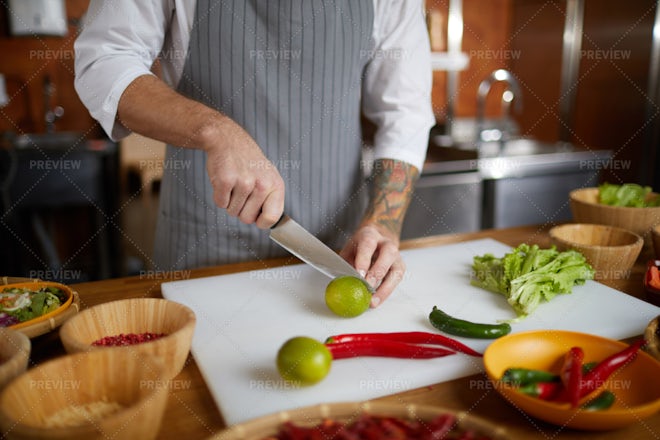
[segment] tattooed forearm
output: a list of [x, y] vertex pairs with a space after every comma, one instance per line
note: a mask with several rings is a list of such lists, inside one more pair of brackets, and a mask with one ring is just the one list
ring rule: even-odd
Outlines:
[[411, 200], [414, 186], [420, 174], [417, 168], [407, 163], [390, 159], [380, 159], [375, 162], [372, 177], [371, 195], [369, 205], [363, 223], [368, 222], [377, 224], [393, 234], [399, 238], [405, 213]]

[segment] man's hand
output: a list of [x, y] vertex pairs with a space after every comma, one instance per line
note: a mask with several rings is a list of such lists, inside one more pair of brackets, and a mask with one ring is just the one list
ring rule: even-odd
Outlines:
[[404, 217], [412, 196], [414, 185], [419, 175], [418, 169], [406, 163], [389, 159], [375, 161], [372, 183], [370, 203], [360, 226], [341, 252], [342, 256], [357, 269], [376, 290], [371, 303], [371, 307], [376, 307], [390, 295], [403, 277], [405, 270], [405, 265], [399, 252], [399, 238]]
[[180, 95], [155, 76], [146, 75], [136, 78], [122, 94], [118, 108], [118, 119], [127, 128], [151, 138], [184, 148], [200, 148], [207, 152], [207, 170], [214, 192], [214, 202], [245, 223], [255, 223], [258, 227], [266, 229], [276, 223], [283, 211], [285, 186], [280, 174], [248, 133], [231, 119], [209, 107]]
[[219, 207], [227, 209], [229, 215], [238, 217], [241, 221], [248, 224], [255, 223], [259, 227], [265, 229], [276, 223], [283, 213], [285, 186], [282, 178], [274, 165], [266, 158], [257, 144], [241, 127], [228, 118], [222, 122], [217, 136], [211, 137], [205, 148], [207, 155], [207, 170], [214, 193], [214, 201]]
[[387, 230], [375, 224], [364, 224], [355, 233], [341, 252], [340, 255], [355, 267], [358, 271], [376, 291], [371, 301], [371, 306], [376, 307], [392, 293], [403, 277], [406, 267], [398, 250], [399, 242], [398, 237], [394, 236]]

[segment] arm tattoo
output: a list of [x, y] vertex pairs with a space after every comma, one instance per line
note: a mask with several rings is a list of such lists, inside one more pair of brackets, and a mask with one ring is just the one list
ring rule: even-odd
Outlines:
[[419, 177], [419, 172], [417, 168], [407, 163], [390, 159], [380, 159], [375, 162], [372, 176], [370, 200], [363, 223], [368, 222], [374, 223], [393, 233], [397, 237], [399, 237], [406, 211], [411, 200], [415, 183]]

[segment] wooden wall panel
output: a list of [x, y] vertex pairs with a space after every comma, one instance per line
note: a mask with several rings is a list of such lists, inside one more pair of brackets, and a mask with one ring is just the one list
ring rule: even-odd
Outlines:
[[[462, 49], [471, 58], [467, 69], [459, 73], [459, 83], [456, 100], [455, 116], [460, 117], [473, 117], [476, 113], [476, 96], [479, 83], [493, 71], [499, 68], [507, 68], [512, 57], [510, 49], [510, 34], [512, 7], [512, 0], [463, 0], [464, 27]], [[445, 119], [447, 98], [446, 89], [446, 72], [435, 72], [432, 100], [436, 117], [441, 123]], [[447, 35], [448, 0], [426, 0], [427, 11], [438, 11], [442, 19], [443, 35]], [[497, 115], [500, 107], [496, 96], [495, 88], [492, 95], [496, 99], [488, 99], [487, 104], [487, 115]]]
[[515, 116], [520, 126], [522, 135], [553, 142], [557, 140], [559, 135], [559, 107], [562, 47], [562, 39], [565, 17], [565, 1], [528, 0], [522, 1], [518, 0], [514, 2], [511, 32], [511, 47], [516, 56], [511, 62], [510, 68], [521, 84], [523, 97], [523, 111]]
[[73, 85], [74, 75], [74, 60], [73, 43], [78, 30], [79, 22], [87, 8], [89, 0], [66, 0], [67, 14], [69, 25], [68, 35], [63, 37], [29, 36], [14, 37], [10, 35], [6, 7], [1, 7], [2, 13], [0, 20], [0, 73], [5, 75], [10, 103], [0, 110], [0, 132], [26, 133], [33, 132], [44, 132], [46, 125], [44, 119], [46, 109], [44, 95], [44, 81], [48, 76], [55, 87], [50, 107], [57, 105], [64, 107], [65, 112], [62, 118], [56, 122], [56, 130], [61, 131], [75, 131], [87, 134], [91, 138], [102, 136], [102, 132], [78, 98]]
[[586, 1], [582, 60], [576, 106], [575, 131], [574, 142], [578, 145], [611, 149], [614, 153], [614, 160], [603, 178], [613, 183], [637, 182], [642, 169], [650, 158], [642, 158], [644, 136], [649, 122], [646, 118], [646, 106], [649, 101], [647, 94], [655, 6], [656, 0], [637, 0], [633, 2], [621, 2], [614, 0]]

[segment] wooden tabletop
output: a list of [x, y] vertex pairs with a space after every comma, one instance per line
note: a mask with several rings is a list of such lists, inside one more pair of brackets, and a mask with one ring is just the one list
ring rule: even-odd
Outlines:
[[[480, 374], [376, 399], [381, 401], [400, 402], [436, 405], [467, 412], [505, 426], [514, 438], [529, 439], [641, 439], [660, 438], [660, 413], [626, 429], [608, 432], [587, 433], [554, 426], [528, 417], [509, 404], [492, 388], [484, 375]], [[190, 355], [183, 370], [171, 383], [168, 403], [158, 439], [206, 439], [226, 427], [223, 419], [193, 359]], [[245, 263], [169, 273], [145, 272], [141, 276], [77, 284], [73, 285], [80, 295], [82, 308], [118, 299], [146, 297], [161, 297], [160, 284], [168, 281], [211, 276], [264, 268], [264, 261], [257, 263]], [[435, 246], [489, 237], [514, 247], [523, 242], [548, 247], [550, 243], [546, 228], [531, 226], [497, 230], [487, 230], [474, 233], [444, 235], [404, 242], [402, 248], [413, 248]], [[31, 366], [65, 353], [56, 331], [33, 339]], [[631, 272], [629, 278], [616, 282], [612, 286], [630, 295], [647, 300], [642, 283], [645, 262], [653, 256], [645, 249]], [[269, 267], [292, 263], [291, 258], [267, 261]]]

